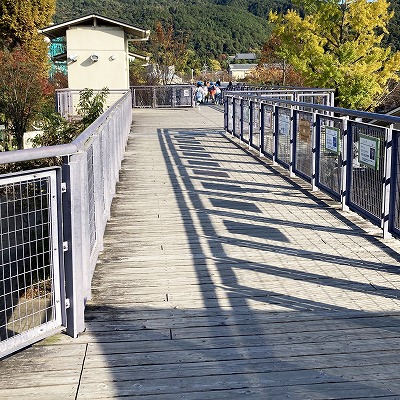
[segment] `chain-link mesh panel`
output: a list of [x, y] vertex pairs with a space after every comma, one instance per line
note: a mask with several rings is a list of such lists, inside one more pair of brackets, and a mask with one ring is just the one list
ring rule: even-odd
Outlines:
[[55, 210], [56, 205], [54, 199], [56, 195], [53, 191], [55, 174], [51, 176], [36, 175], [20, 176], [0, 180], [0, 260], [1, 264], [0, 271], [0, 354], [14, 345], [7, 343], [18, 335], [32, 337], [32, 331], [38, 328], [55, 321], [56, 315], [60, 319], [59, 303], [59, 287], [60, 283], [55, 281], [55, 276], [59, 277], [58, 268], [55, 275], [55, 263], [52, 247], [56, 247], [54, 236], [54, 225], [57, 224]]
[[236, 98], [234, 100], [234, 134], [237, 138], [238, 137], [240, 136], [241, 126], [241, 100]]
[[263, 128], [264, 142], [264, 154], [270, 157], [274, 156], [273, 155], [273, 128], [274, 124], [273, 117], [273, 108], [271, 105], [263, 104], [262, 105]]
[[96, 240], [96, 218], [95, 211], [96, 213], [95, 200], [95, 195], [94, 190], [95, 186], [94, 177], [94, 170], [93, 149], [93, 145], [87, 149], [86, 157], [87, 155], [87, 175], [88, 183], [87, 187], [88, 193], [89, 231], [90, 254], [92, 252], [95, 246]]
[[243, 118], [242, 126], [243, 132], [242, 139], [247, 143], [249, 143], [250, 137], [250, 129], [249, 125], [250, 121], [250, 111], [249, 100], [243, 100], [243, 109], [242, 120]]
[[175, 102], [174, 106], [179, 107], [186, 107], [191, 106], [193, 101], [192, 100], [193, 96], [191, 88], [183, 88], [177, 87], [175, 90]]
[[251, 145], [259, 150], [260, 146], [260, 124], [259, 111], [260, 103], [256, 101], [252, 101], [250, 102], [251, 110], [251, 116], [252, 114], [251, 123]]
[[339, 119], [331, 117], [320, 117], [320, 134], [319, 157], [318, 172], [319, 180], [318, 185], [322, 185], [327, 190], [340, 197], [341, 167], [340, 169], [341, 161], [341, 142], [342, 134], [341, 129], [342, 121]]
[[393, 227], [395, 231], [399, 236], [400, 232], [400, 132], [396, 130], [393, 134], [393, 142], [395, 142], [395, 152], [394, 156], [395, 164], [395, 168], [394, 172], [395, 174], [395, 178], [394, 185], [392, 189], [394, 194], [393, 199], [394, 197], [394, 204], [392, 203], [394, 207], [393, 214]]
[[234, 105], [233, 98], [228, 96], [228, 97], [224, 98], [227, 103], [228, 110], [227, 123], [227, 128], [228, 132], [232, 133], [234, 128], [233, 113], [233, 109]]
[[155, 88], [155, 103], [156, 107], [172, 107], [172, 88], [168, 87], [158, 87], [160, 88]]
[[296, 154], [296, 158], [295, 167], [296, 171], [301, 173], [307, 177], [311, 179], [312, 171], [312, 136], [313, 116], [311, 113], [301, 112], [296, 112], [296, 146], [295, 150]]
[[385, 132], [384, 128], [363, 124], [351, 121], [349, 123], [351, 127], [352, 143], [350, 151], [351, 155], [350, 161], [351, 167], [350, 204], [359, 208], [361, 212], [366, 212], [380, 221], [382, 213], [382, 185], [384, 174], [384, 144]]
[[291, 110], [286, 108], [277, 108], [278, 116], [278, 124], [277, 131], [278, 129], [277, 140], [277, 147], [276, 151], [277, 161], [289, 167], [290, 160], [290, 156], [291, 126]]
[[141, 89], [136, 87], [133, 91], [133, 107], [144, 108], [149, 108], [153, 107], [154, 100], [153, 91], [152, 89], [145, 88]]

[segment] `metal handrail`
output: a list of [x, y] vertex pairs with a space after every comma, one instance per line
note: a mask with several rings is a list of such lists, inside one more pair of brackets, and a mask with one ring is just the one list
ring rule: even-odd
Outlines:
[[128, 90], [123, 97], [116, 102], [113, 106], [108, 109], [76, 138], [71, 143], [51, 146], [45, 146], [37, 148], [0, 152], [0, 164], [20, 162], [46, 158], [66, 156], [74, 154], [79, 152], [94, 133], [93, 126], [101, 126], [120, 104], [125, 101], [126, 97], [130, 96], [130, 92]]
[[[393, 234], [400, 236], [399, 184], [398, 177], [400, 171], [399, 151], [400, 147], [400, 130], [395, 130], [400, 124], [400, 117], [311, 103], [289, 100], [284, 98], [261, 95], [255, 91], [251, 93], [230, 92], [226, 95], [225, 110], [225, 130], [238, 138], [242, 142], [259, 151], [261, 156], [265, 156], [289, 170], [290, 175], [302, 177], [311, 183], [313, 190], [323, 189], [341, 201], [343, 210], [354, 210], [373, 222], [381, 226], [384, 239]], [[376, 120], [388, 126], [373, 125], [370, 120]]]
[[[260, 96], [259, 94], [255, 92], [242, 97], [254, 99], [264, 100], [275, 103], [280, 103], [300, 107], [304, 107], [311, 108], [316, 110], [329, 112], [334, 114], [351, 116], [356, 118], [371, 119], [379, 121], [386, 122], [393, 124], [400, 123], [400, 117], [364, 111], [355, 110], [344, 108], [323, 105], [314, 103], [300, 102], [281, 98]], [[232, 92], [231, 95], [233, 96], [238, 94], [238, 92]], [[229, 92], [225, 94], [229, 96]]]

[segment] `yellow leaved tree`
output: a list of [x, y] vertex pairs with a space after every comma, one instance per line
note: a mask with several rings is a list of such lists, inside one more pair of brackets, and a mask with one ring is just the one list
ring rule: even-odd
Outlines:
[[275, 13], [270, 13], [270, 21], [275, 24], [274, 35], [280, 38], [281, 46], [276, 52], [286, 59], [292, 67], [303, 75], [308, 85], [319, 87], [334, 88], [336, 92], [336, 104], [343, 107], [359, 109], [369, 109], [375, 106], [379, 97], [387, 90], [388, 83], [394, 79], [399, 80], [398, 73], [400, 62], [400, 52], [393, 53], [390, 47], [384, 47], [381, 42], [387, 33], [387, 26], [392, 14], [389, 10], [389, 3], [385, 0], [307, 0], [302, 2], [300, 11], [290, 10], [286, 13], [279, 15]]
[[44, 62], [47, 58], [47, 48], [45, 44], [43, 35], [38, 33], [38, 29], [42, 28], [50, 24], [55, 11], [56, 0], [0, 0], [0, 43], [3, 48], [11, 51], [17, 47], [24, 47], [24, 51], [30, 51], [35, 57], [39, 58]]

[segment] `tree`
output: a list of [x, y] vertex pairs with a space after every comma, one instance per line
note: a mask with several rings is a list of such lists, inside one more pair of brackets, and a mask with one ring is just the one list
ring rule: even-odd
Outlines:
[[273, 33], [265, 44], [264, 44], [261, 53], [260, 60], [256, 68], [247, 75], [245, 80], [252, 83], [277, 86], [284, 86], [288, 85], [293, 86], [300, 86], [304, 85], [304, 79], [301, 74], [294, 70], [294, 69], [287, 61], [288, 56], [284, 51], [281, 39], [275, 35]]
[[214, 59], [210, 59], [209, 58], [208, 63], [210, 67], [211, 71], [216, 72], [221, 70], [221, 66], [218, 60]]
[[400, 60], [400, 52], [392, 53], [391, 49], [382, 46], [382, 41], [387, 31], [387, 25], [393, 14], [387, 10], [389, 5], [386, 0], [376, 0], [372, 2], [365, 0], [320, 0], [312, 1], [302, 2], [304, 17], [294, 10], [290, 10], [285, 14], [281, 15], [270, 13], [270, 21], [276, 24], [274, 34], [281, 40], [282, 46], [276, 52], [286, 58], [292, 66], [304, 76], [309, 85], [320, 87], [334, 88], [336, 92], [336, 99], [337, 105], [350, 108], [367, 109], [375, 106], [378, 98], [387, 90], [388, 82], [394, 79], [398, 79], [397, 73]]
[[23, 148], [23, 134], [41, 108], [44, 98], [51, 93], [50, 86], [47, 81], [47, 75], [49, 66], [48, 59], [48, 49], [43, 36], [38, 33], [38, 29], [49, 24], [55, 11], [55, 0], [0, 0], [0, 106], [10, 130], [14, 137], [18, 149]]
[[182, 70], [183, 68], [186, 57], [186, 40], [183, 36], [179, 41], [175, 36], [173, 27], [171, 26], [164, 29], [160, 22], [156, 23], [154, 36], [150, 39], [151, 53], [151, 58], [156, 68], [156, 73], [160, 81], [165, 85], [171, 83], [173, 79], [176, 70]]
[[276, 86], [304, 86], [304, 80], [300, 74], [293, 69], [290, 65], [286, 65], [285, 69], [285, 73], [283, 76], [281, 67], [279, 65], [271, 64], [260, 64], [246, 76], [245, 81], [256, 84]]
[[0, 108], [4, 114], [10, 130], [14, 137], [18, 149], [23, 149], [23, 136], [28, 126], [39, 112], [46, 97], [51, 94], [52, 90], [47, 79], [43, 74], [43, 66], [41, 62], [34, 59], [23, 48], [18, 48], [11, 52], [7, 50], [0, 53]]
[[272, 33], [267, 42], [264, 44], [261, 55], [260, 62], [255, 71], [265, 83], [270, 82], [275, 85], [299, 85], [303, 80], [299, 74], [295, 72], [292, 66], [288, 64], [287, 59], [288, 59], [288, 55], [283, 47], [281, 38]]
[[42, 35], [38, 33], [38, 29], [49, 25], [55, 12], [55, 8], [56, 0], [0, 0], [0, 43], [4, 49], [11, 51], [18, 47], [22, 47], [33, 56], [45, 63], [47, 62], [47, 48]]
[[31, 140], [34, 147], [50, 146], [68, 143], [72, 141], [98, 118], [103, 114], [107, 98], [109, 94], [109, 89], [105, 87], [100, 91], [96, 93], [91, 89], [87, 88], [80, 91], [79, 96], [79, 101], [77, 107], [77, 112], [81, 119], [69, 121], [53, 110], [49, 110], [46, 114], [42, 116], [42, 133], [38, 134]]

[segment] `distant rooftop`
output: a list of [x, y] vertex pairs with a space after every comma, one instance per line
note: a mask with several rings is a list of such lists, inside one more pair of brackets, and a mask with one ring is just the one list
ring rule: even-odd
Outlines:
[[243, 70], [248, 71], [246, 70], [252, 69], [257, 67], [257, 64], [229, 64], [229, 68], [230, 70], [234, 70], [238, 71], [239, 70]]
[[135, 27], [129, 24], [106, 17], [96, 14], [90, 14], [85, 16], [58, 24], [52, 25], [39, 30], [39, 32], [51, 39], [53, 39], [65, 36], [68, 29], [73, 26], [90, 26], [94, 27], [99, 26], [115, 26], [119, 27], [123, 29], [127, 35], [130, 35], [133, 39], [148, 40], [151, 31]]
[[256, 60], [256, 54], [254, 53], [237, 53], [235, 57], [236, 60]]

